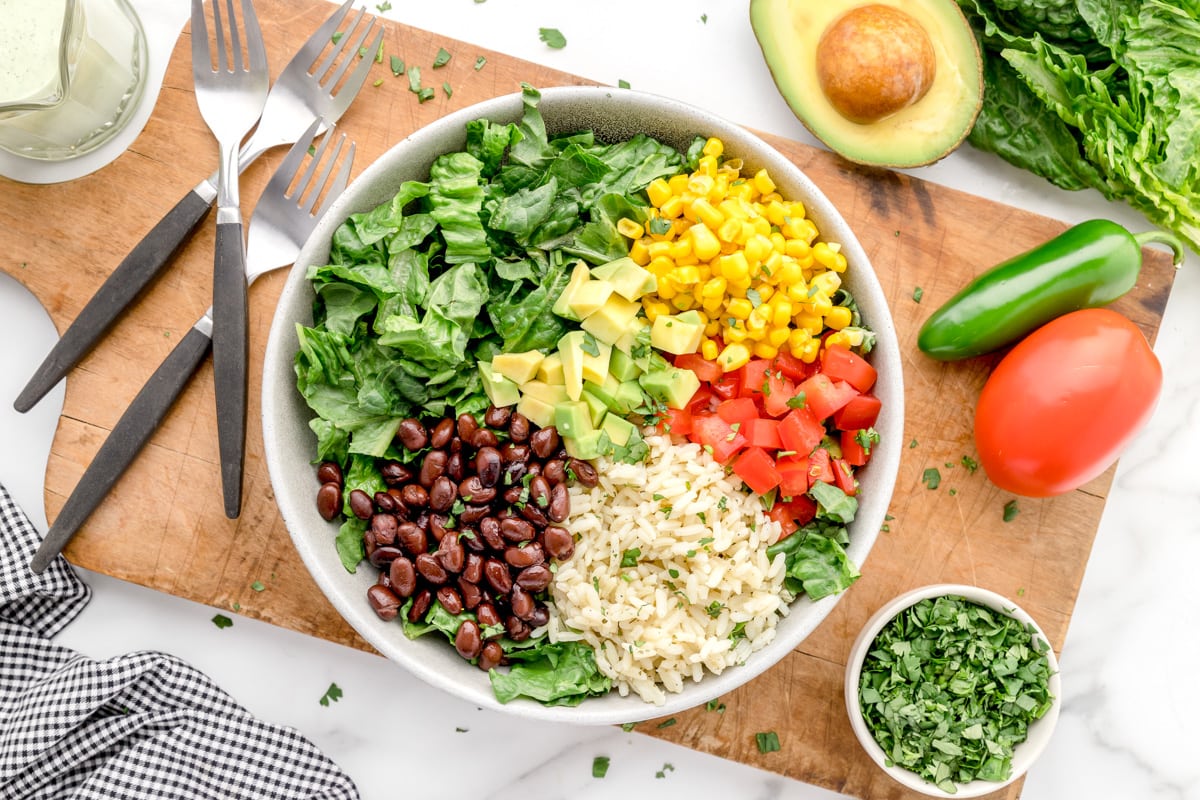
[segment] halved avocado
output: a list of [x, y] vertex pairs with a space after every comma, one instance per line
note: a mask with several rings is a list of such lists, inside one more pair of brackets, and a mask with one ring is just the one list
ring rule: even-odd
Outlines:
[[873, 166], [912, 167], [933, 163], [953, 151], [970, 132], [981, 106], [983, 87], [980, 54], [974, 33], [954, 0], [750, 0], [751, 25], [778, 88], [791, 109], [815, 136], [848, 160]]

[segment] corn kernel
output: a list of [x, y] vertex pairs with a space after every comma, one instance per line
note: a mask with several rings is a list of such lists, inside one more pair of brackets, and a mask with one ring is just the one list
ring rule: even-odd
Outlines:
[[743, 220], [749, 218], [749, 213], [743, 203], [739, 203], [734, 199], [727, 198], [718, 204], [717, 208], [721, 211], [725, 218]]
[[702, 149], [703, 155], [718, 158], [723, 155], [724, 149], [722, 140], [715, 137], [709, 137], [706, 141]]
[[767, 303], [775, 294], [775, 289], [770, 283], [759, 283], [756, 288], [759, 294], [760, 300]]
[[678, 266], [669, 273], [669, 278], [675, 281], [681, 287], [694, 285], [699, 282], [699, 274], [696, 266]]
[[[702, 297], [701, 304], [705, 311], [711, 314], [719, 314], [723, 308], [724, 304], [724, 298], [723, 297]], [[713, 331], [708, 335], [716, 335], [717, 331]]]
[[693, 173], [687, 183], [687, 192], [695, 196], [691, 200], [693, 203], [696, 197], [707, 197], [714, 185], [714, 180], [712, 176], [707, 174], [697, 173]]
[[830, 271], [818, 273], [809, 281], [810, 287], [815, 287], [826, 295], [831, 295], [837, 292], [841, 285], [841, 279], [838, 273]]
[[701, 354], [704, 359], [712, 361], [716, 359], [719, 353], [718, 347], [715, 341], [710, 338], [705, 338], [701, 344]]
[[671, 304], [676, 311], [687, 311], [695, 308], [695, 299], [691, 292], [682, 290], [671, 299]]
[[777, 202], [781, 202], [783, 199], [779, 192], [775, 191], [761, 195], [761, 201], [764, 203]]
[[668, 180], [668, 184], [673, 194], [677, 196], [681, 195], [687, 190], [689, 179], [688, 174], [680, 174], [674, 176]]
[[700, 261], [709, 261], [716, 257], [720, 252], [721, 245], [717, 238], [709, 228], [701, 222], [687, 229], [692, 240], [692, 251]]
[[643, 304], [643, 308], [647, 318], [652, 323], [659, 315], [670, 314], [670, 307], [665, 303], [654, 300], [646, 300]]
[[777, 348], [782, 347], [789, 342], [790, 337], [792, 330], [786, 327], [773, 327], [768, 332], [766, 341]]
[[692, 203], [692, 209], [698, 220], [704, 223], [711, 229], [719, 229], [725, 221], [723, 214], [716, 208], [711, 205], [708, 200], [703, 197], [699, 197]]
[[791, 312], [792, 308], [791, 303], [784, 297], [782, 302], [772, 305], [771, 324], [780, 327], [785, 327], [790, 323], [792, 314]]
[[767, 237], [760, 234], [755, 234], [746, 243], [746, 256], [749, 261], [753, 263], [762, 263], [774, 250], [771, 240]]
[[638, 239], [631, 244], [629, 254], [631, 259], [640, 266], [644, 267], [650, 262], [650, 257], [647, 244], [644, 239]]
[[727, 327], [724, 331], [723, 338], [726, 343], [739, 343], [744, 342], [747, 338], [747, 334], [744, 329], [731, 327]]
[[726, 310], [729, 316], [737, 319], [744, 320], [748, 319], [753, 310], [753, 307], [750, 301], [743, 298], [735, 298], [730, 300], [726, 304]]
[[801, 239], [792, 238], [794, 239], [787, 239], [784, 252], [788, 255], [795, 259], [801, 259], [807, 256], [811, 253], [812, 249], [808, 243]]
[[799, 357], [798, 350], [808, 341], [813, 337], [807, 330], [800, 328], [796, 328], [789, 331], [787, 341], [789, 348], [793, 354]]
[[825, 317], [825, 324], [835, 330], [839, 331], [851, 324], [852, 320], [852, 313], [850, 309], [844, 306], [834, 306]]
[[715, 176], [718, 171], [718, 162], [716, 158], [711, 156], [703, 156], [698, 160], [696, 173], [693, 173], [693, 179], [698, 174], [711, 178]]
[[753, 355], [759, 358], [772, 359], [778, 355], [779, 351], [778, 347], [764, 341], [756, 343], [752, 349]]
[[753, 181], [755, 188], [763, 194], [769, 194], [775, 190], [776, 186], [770, 177], [766, 169], [760, 169], [754, 176]]
[[666, 180], [660, 177], [651, 182], [646, 189], [648, 198], [655, 207], [660, 207], [671, 198], [672, 194], [670, 186]]
[[692, 254], [692, 241], [686, 237], [672, 241], [668, 252], [668, 256], [677, 261], [686, 257]]
[[646, 268], [658, 278], [666, 278], [676, 266], [675, 262], [667, 255], [659, 255], [653, 257]]
[[792, 201], [787, 204], [787, 216], [796, 220], [802, 220], [807, 217], [805, 205], [800, 201]]
[[823, 319], [818, 315], [808, 312], [804, 312], [794, 315], [793, 322], [797, 328], [802, 330], [811, 335], [817, 335], [821, 333], [824, 327]]
[[767, 332], [765, 328], [749, 328], [748, 326], [746, 333], [747, 340], [754, 342], [764, 341], [767, 336]]
[[717, 236], [722, 242], [731, 243], [735, 243], [742, 230], [742, 223], [740, 219], [734, 218], [730, 218], [723, 223], [717, 230]]
[[713, 277], [704, 284], [700, 295], [705, 298], [723, 298], [727, 287], [727, 282], [725, 278], [721, 277]]
[[737, 369], [745, 365], [750, 360], [750, 350], [743, 344], [736, 343], [727, 345], [718, 357], [717, 361], [726, 372]]
[[731, 184], [728, 195], [732, 198], [748, 201], [752, 199], [755, 193], [752, 185], [744, 180], [739, 180]]
[[617, 229], [620, 234], [630, 239], [639, 239], [645, 235], [645, 230], [643, 225], [631, 219], [623, 218], [617, 222]]
[[[720, 334], [722, 325], [718, 320], [714, 319], [705, 325], [704, 332], [705, 336], [714, 337]], [[716, 312], [720, 311], [719, 307]]]
[[664, 218], [673, 220], [679, 218], [684, 210], [684, 203], [682, 198], [677, 195], [673, 195], [659, 207], [660, 216]]
[[813, 255], [816, 262], [828, 269], [832, 270], [837, 263], [838, 252], [833, 249], [825, 242], [818, 242], [812, 248]]
[[838, 331], [825, 338], [824, 347], [839, 346], [848, 348], [852, 346], [850, 336], [844, 332]]
[[748, 263], [743, 252], [739, 251], [721, 257], [719, 261], [720, 274], [730, 282], [747, 280], [750, 272]]
[[803, 344], [797, 357], [806, 363], [813, 363], [816, 359], [819, 353], [821, 345], [821, 339], [813, 338]]

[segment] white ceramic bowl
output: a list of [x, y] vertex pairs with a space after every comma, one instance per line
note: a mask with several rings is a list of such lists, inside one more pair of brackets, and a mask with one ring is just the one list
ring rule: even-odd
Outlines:
[[935, 584], [914, 589], [900, 595], [880, 608], [867, 622], [852, 646], [847, 663], [845, 678], [845, 699], [851, 725], [860, 743], [874, 762], [890, 776], [909, 789], [934, 797], [974, 798], [995, 792], [1023, 776], [1048, 744], [1056, 724], [1061, 704], [1061, 683], [1057, 661], [1053, 649], [1048, 649], [1046, 655], [1052, 674], [1048, 686], [1054, 699], [1051, 707], [1043, 717], [1030, 724], [1026, 741], [1014, 747], [1012, 775], [1004, 782], [980, 780], [958, 785], [956, 793], [951, 795], [906, 768], [886, 765], [885, 752], [872, 736], [862, 715], [858, 689], [865, 657], [880, 631], [901, 612], [922, 600], [950, 595], [959, 596], [1033, 626], [1037, 636], [1048, 643], [1049, 639], [1029, 614], [1010, 600], [994, 592], [974, 586], [954, 584]]
[[[295, 386], [296, 322], [310, 325], [314, 294], [304, 274], [309, 265], [326, 263], [331, 235], [348, 214], [367, 210], [392, 197], [404, 180], [427, 180], [431, 162], [439, 155], [464, 148], [464, 123], [481, 117], [500, 122], [518, 121], [523, 106], [518, 94], [491, 99], [447, 116], [402, 140], [360, 174], [319, 225], [297, 259], [284, 288], [272, 326], [264, 365], [263, 418], [266, 457], [276, 500], [296, 548], [322, 591], [355, 630], [381, 653], [429, 683], [477, 705], [530, 717], [584, 724], [615, 724], [668, 714], [707, 702], [755, 677], [792, 651], [830, 613], [840, 596], [830, 596], [815, 603], [803, 597], [779, 623], [776, 640], [740, 666], [689, 684], [659, 707], [614, 692], [572, 708], [550, 708], [521, 699], [502, 706], [493, 695], [486, 674], [460, 658], [448, 644], [431, 636], [412, 641], [405, 638], [399, 624], [382, 622], [365, 601], [376, 571], [366, 563], [353, 575], [341, 566], [333, 542], [337, 524], [324, 521], [316, 511], [315, 438], [307, 426], [311, 415]], [[840, 242], [850, 264], [846, 284], [879, 341], [871, 357], [880, 375], [875, 391], [884, 405], [876, 427], [881, 435], [870, 464], [861, 471], [860, 511], [852, 528], [848, 556], [862, 568], [883, 522], [898, 471], [903, 433], [903, 396], [900, 353], [885, 296], [862, 248], [842, 217], [814, 184], [797, 167], [747, 130], [706, 112], [675, 101], [635, 91], [585, 87], [546, 88], [540, 106], [550, 134], [591, 129], [603, 140], [619, 141], [641, 131], [684, 150], [696, 135], [720, 136], [729, 155], [741, 157], [751, 172], [765, 166], [785, 197], [802, 201], [826, 240]]]

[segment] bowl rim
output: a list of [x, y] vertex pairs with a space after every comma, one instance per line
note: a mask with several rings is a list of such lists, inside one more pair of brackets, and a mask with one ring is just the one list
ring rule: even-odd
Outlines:
[[962, 597], [1032, 626], [1035, 634], [1050, 645], [1051, 640], [1032, 616], [1012, 600], [994, 591], [970, 584], [939, 583], [910, 589], [886, 602], [866, 622], [852, 645], [846, 664], [844, 688], [846, 709], [851, 726], [859, 743], [875, 764], [892, 778], [912, 790], [934, 797], [974, 798], [1000, 790], [1022, 777], [1046, 748], [1056, 726], [1062, 702], [1060, 667], [1052, 645], [1045, 652], [1051, 672], [1049, 687], [1053, 697], [1051, 707], [1043, 717], [1030, 724], [1028, 739], [1014, 748], [1012, 774], [1004, 781], [975, 780], [957, 784], [957, 792], [952, 796], [905, 767], [886, 765], [886, 755], [869, 730], [863, 717], [858, 692], [863, 663], [870, 647], [881, 630], [901, 612], [923, 600], [951, 595]]
[[[618, 698], [617, 690], [574, 707], [550, 707], [523, 699], [500, 705], [485, 680], [482, 690], [420, 657], [420, 640], [396, 644], [396, 633], [387, 633], [367, 604], [336, 589], [334, 571], [345, 572], [327, 538], [319, 551], [304, 531], [313, 511], [301, 501], [292, 502], [282, 442], [288, 435], [275, 412], [296, 390], [291, 365], [296, 350], [294, 328], [297, 318], [277, 312], [272, 320], [263, 371], [262, 410], [266, 459], [271, 480], [288, 533], [317, 586], [350, 626], [381, 653], [427, 683], [480, 706], [526, 717], [588, 725], [617, 724], [667, 715], [696, 707], [753, 679], [783, 659], [823, 621], [847, 592], [812, 601], [805, 596], [792, 603], [792, 613], [799, 621], [741, 665], [717, 675], [706, 673], [703, 682], [686, 684], [683, 692], [670, 694], [661, 706], [649, 703], [634, 695]], [[862, 246], [841, 213], [800, 167], [746, 128], [700, 108], [650, 93], [591, 86], [563, 86], [541, 89], [541, 108], [552, 133], [561, 132], [554, 122], [561, 106], [574, 114], [595, 117], [613, 111], [606, 105], [616, 100], [615, 110], [629, 116], [630, 134], [650, 127], [639, 115], [682, 116], [690, 126], [752, 148], [750, 162], [768, 168], [781, 186], [795, 186], [826, 237], [840, 241], [861, 282], [856, 299], [871, 296], [868, 321], [878, 337], [877, 363], [888, 363], [884, 414], [879, 427], [892, 433], [889, 441], [881, 442], [872, 458], [871, 475], [882, 474], [873, 480], [872, 505], [853, 522], [850, 554], [861, 570], [875, 543], [897, 481], [903, 434], [903, 367], [897, 335], [884, 289]], [[310, 236], [289, 274], [279, 301], [279, 309], [291, 308], [312, 293], [304, 274], [308, 265], [324, 260], [333, 231], [349, 213], [373, 207], [370, 184], [384, 182], [395, 192], [401, 180], [393, 174], [404, 169], [403, 155], [459, 135], [467, 121], [481, 118], [505, 120], [519, 119], [523, 94], [516, 92], [487, 99], [445, 116], [417, 130], [392, 146], [355, 179]], [[812, 607], [804, 617], [795, 614], [799, 602]], [[449, 152], [452, 145], [443, 145], [437, 153]]]

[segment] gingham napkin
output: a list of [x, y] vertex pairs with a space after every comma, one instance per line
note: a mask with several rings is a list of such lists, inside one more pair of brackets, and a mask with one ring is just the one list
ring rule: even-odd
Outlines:
[[295, 730], [265, 723], [253, 717], [203, 674], [176, 658], [159, 652], [136, 652], [104, 661], [93, 660], [49, 641], [81, 612], [91, 595], [62, 556], [37, 576], [27, 566], [40, 541], [39, 533], [0, 485], [0, 800], [151, 800], [241, 800], [357, 799], [358, 791], [348, 776]]

